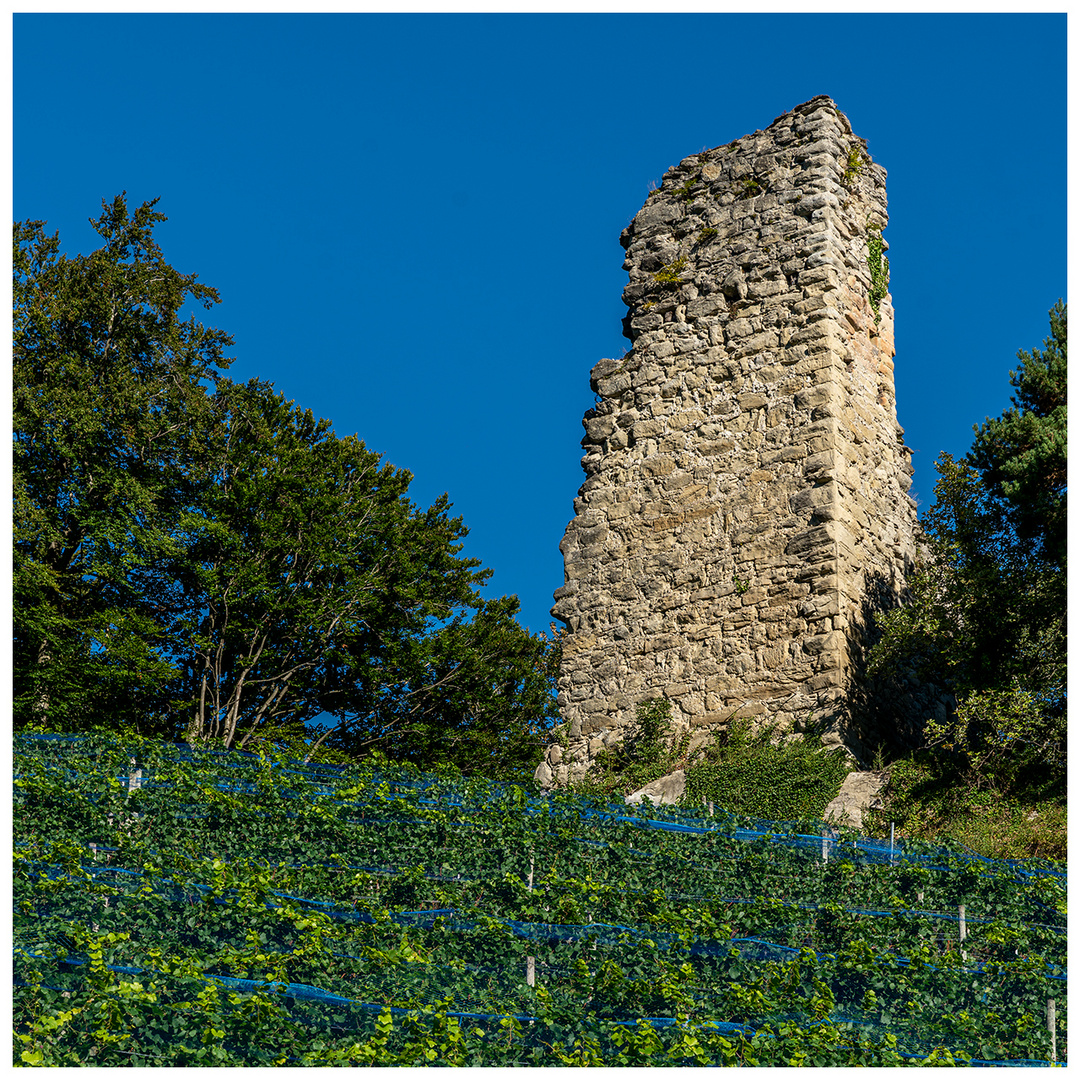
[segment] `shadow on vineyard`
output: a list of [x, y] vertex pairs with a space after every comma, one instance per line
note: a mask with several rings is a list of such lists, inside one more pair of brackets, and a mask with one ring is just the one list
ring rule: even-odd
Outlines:
[[826, 830], [820, 821], [770, 822], [728, 814], [702, 818], [687, 807], [630, 808], [606, 800], [379, 764], [316, 764], [132, 738], [19, 734], [15, 739], [14, 1061], [26, 1065], [745, 1065], [1062, 1064], [1067, 1055], [1065, 869], [1048, 861], [992, 861], [955, 846], [882, 842]]

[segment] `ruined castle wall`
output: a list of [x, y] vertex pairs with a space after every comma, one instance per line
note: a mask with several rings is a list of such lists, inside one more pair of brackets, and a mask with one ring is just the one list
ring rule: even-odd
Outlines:
[[677, 725], [701, 734], [738, 713], [788, 727], [810, 719], [832, 721], [832, 739], [857, 748], [861, 735], [840, 723], [869, 610], [895, 591], [914, 556], [916, 509], [907, 494], [912, 467], [896, 417], [893, 375], [893, 317], [879, 232], [887, 222], [884, 174], [831, 100], [818, 97], [732, 144], [686, 158], [669, 172], [624, 233], [628, 355], [598, 362], [590, 380], [598, 402], [584, 417], [584, 481], [564, 538], [565, 585], [556, 592], [553, 614], [566, 624], [558, 695], [570, 746], [550, 748], [536, 775], [545, 782], [579, 778], [600, 749], [617, 742], [640, 701], [664, 695]]

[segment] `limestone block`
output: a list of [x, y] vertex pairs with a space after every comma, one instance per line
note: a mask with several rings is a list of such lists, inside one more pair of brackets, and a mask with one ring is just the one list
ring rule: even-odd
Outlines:
[[588, 437], [591, 441], [598, 442], [610, 435], [615, 429], [615, 421], [613, 417], [609, 416], [597, 416], [585, 422], [585, 426]]
[[654, 781], [635, 792], [625, 797], [625, 803], [629, 805], [636, 805], [646, 801], [656, 804], [673, 804], [678, 802], [683, 796], [685, 792], [685, 774], [683, 770], [678, 770], [673, 773]]
[[832, 631], [828, 633], [804, 637], [801, 643], [803, 650], [809, 655], [818, 655], [838, 652], [843, 648], [845, 641], [844, 633], [837, 631]]
[[834, 482], [827, 482], [802, 490], [791, 498], [790, 502], [791, 510], [797, 513], [807, 510], [816, 510], [827, 505], [834, 505], [839, 502], [840, 496], [838, 485]]
[[839, 793], [827, 806], [823, 816], [825, 821], [861, 830], [864, 823], [863, 815], [867, 810], [882, 807], [881, 792], [887, 780], [887, 773], [867, 771], [852, 771], [846, 777]]
[[653, 419], [643, 420], [639, 421], [633, 425], [632, 432], [633, 438], [639, 442], [653, 436], [664, 433], [666, 429], [666, 424], [663, 418], [655, 418]]

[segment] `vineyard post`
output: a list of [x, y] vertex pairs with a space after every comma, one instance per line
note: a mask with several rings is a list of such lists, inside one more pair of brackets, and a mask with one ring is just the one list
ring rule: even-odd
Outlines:
[[[962, 945], [966, 937], [966, 918], [965, 905], [961, 904], [959, 907], [959, 938]], [[961, 958], [966, 961], [968, 953], [961, 947]]]
[[1051, 1049], [1051, 1063], [1056, 1063], [1056, 999], [1049, 999], [1047, 1003], [1047, 1023], [1050, 1035]]
[[889, 846], [890, 854], [890, 865], [894, 865], [894, 848], [895, 826], [895, 822], [890, 822], [890, 842]]
[[[142, 769], [136, 767], [138, 763], [135, 757], [129, 759], [128, 793], [126, 798], [129, 798], [132, 792], [140, 788], [142, 784]], [[125, 818], [123, 822], [127, 827], [126, 832], [130, 835], [132, 822], [135, 818]]]
[[[535, 955], [527, 955], [527, 973], [526, 971], [527, 984], [530, 988], [535, 986]], [[530, 865], [528, 879], [528, 890], [531, 894], [533, 890], [534, 868], [535, 859], [534, 852], [530, 851]]]

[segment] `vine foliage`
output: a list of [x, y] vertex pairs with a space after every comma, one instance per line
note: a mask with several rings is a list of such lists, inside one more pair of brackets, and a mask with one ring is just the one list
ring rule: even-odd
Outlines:
[[[821, 860], [822, 838], [734, 814], [705, 818], [686, 807], [655, 807], [636, 817], [598, 800], [565, 794], [542, 798], [526, 789], [378, 763], [304, 766], [281, 755], [201, 750], [139, 738], [18, 736], [16, 742], [14, 875], [14, 1062], [40, 1066], [517, 1065], [884, 1065], [1047, 1060], [1046, 1000], [1057, 1002], [1059, 1060], [1066, 1059], [1064, 872], [1053, 865], [992, 863], [955, 850], [908, 845], [901, 853], [850, 835], [830, 838], [830, 858]], [[955, 917], [966, 903], [968, 935], [961, 947]]]

